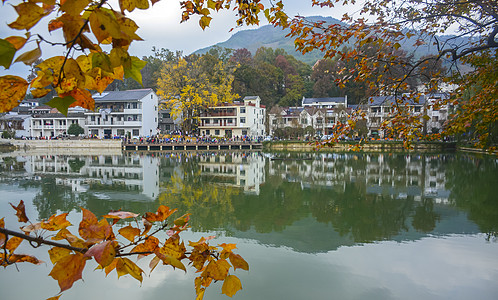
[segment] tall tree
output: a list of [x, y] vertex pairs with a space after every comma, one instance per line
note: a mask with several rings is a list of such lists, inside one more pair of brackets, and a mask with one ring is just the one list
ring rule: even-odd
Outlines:
[[181, 58], [176, 62], [164, 62], [161, 71], [160, 77], [157, 82], [158, 88], [157, 92], [159, 96], [166, 100], [166, 107], [170, 109], [173, 117], [182, 119], [182, 128], [184, 133], [192, 133], [196, 130], [200, 115], [202, 111], [221, 102], [231, 102], [239, 96], [236, 94], [232, 93], [233, 72], [233, 68], [229, 68], [227, 64], [208, 53], [202, 56], [194, 55]]

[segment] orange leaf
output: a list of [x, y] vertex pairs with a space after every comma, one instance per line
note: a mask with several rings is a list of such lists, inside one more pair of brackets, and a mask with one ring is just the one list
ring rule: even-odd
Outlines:
[[41, 228], [44, 229], [51, 231], [57, 231], [72, 225], [69, 221], [66, 220], [66, 215], [67, 217], [68, 213], [62, 213], [64, 214], [57, 215], [53, 215], [46, 221], [41, 222]]
[[119, 234], [126, 238], [127, 239], [131, 242], [133, 242], [136, 236], [140, 235], [140, 230], [137, 228], [136, 228], [129, 225], [127, 226], [122, 228], [118, 230]]
[[28, 39], [18, 36], [11, 36], [4, 39], [6, 40], [14, 46], [16, 50], [18, 50], [22, 48], [25, 44], [27, 40]]
[[116, 255], [116, 251], [115, 247], [114, 242], [110, 241], [106, 241], [92, 246], [85, 254], [85, 256], [89, 257], [93, 256], [98, 263], [103, 267], [110, 265], [113, 261]]
[[59, 298], [63, 295], [59, 295], [57, 296], [51, 297], [45, 300], [59, 300]]
[[[3, 233], [0, 233], [0, 247], [4, 245], [6, 237]], [[5, 223], [4, 218], [1, 218], [0, 221], [0, 228], [4, 228], [5, 227]]]
[[149, 212], [145, 214], [144, 218], [148, 221], [150, 222], [154, 222], [158, 221], [160, 222], [165, 220], [172, 214], [178, 210], [176, 209], [170, 210], [169, 207], [162, 205], [161, 204], [158, 208], [157, 213], [155, 214]]
[[113, 235], [111, 226], [109, 224], [106, 219], [103, 219], [99, 222], [94, 214], [88, 210], [82, 207], [83, 218], [79, 226], [79, 233], [82, 238], [90, 242], [96, 242], [104, 240]]
[[236, 292], [242, 289], [242, 286], [239, 278], [233, 275], [229, 275], [224, 281], [222, 288], [222, 294], [224, 294], [230, 297], [231, 297], [236, 294]]
[[248, 271], [249, 271], [249, 266], [247, 262], [239, 255], [238, 254], [230, 253], [229, 258], [235, 270], [238, 268]]
[[10, 262], [20, 263], [21, 262], [28, 262], [37, 265], [39, 265], [43, 263], [43, 261], [41, 261], [35, 257], [33, 256], [27, 255], [13, 254], [15, 255], [10, 255], [8, 258]]
[[66, 93], [60, 94], [60, 97], [63, 98], [67, 96], [69, 96], [73, 97], [76, 101], [70, 105], [70, 107], [74, 107], [79, 106], [93, 111], [94, 109], [95, 103], [89, 91], [85, 89], [76, 88]]
[[24, 99], [29, 84], [26, 80], [17, 76], [8, 75], [0, 77], [0, 112], [6, 112], [11, 110], [18, 105], [20, 101]]
[[25, 210], [25, 206], [23, 200], [21, 200], [17, 207], [15, 206], [11, 203], [10, 204], [16, 211], [16, 216], [18, 217], [18, 221], [20, 222], [24, 222], [25, 223], [29, 221], [28, 217], [26, 215]]
[[185, 255], [186, 249], [183, 242], [181, 243], [180, 244], [180, 239], [178, 235], [176, 235], [171, 237], [165, 242], [163, 246], [160, 250], [161, 253], [169, 255], [177, 259], [181, 259], [185, 258]]
[[156, 237], [152, 236], [148, 236], [146, 240], [142, 243], [133, 248], [131, 252], [154, 252], [157, 248], [159, 244], [159, 240]]
[[80, 253], [69, 255], [62, 258], [56, 263], [49, 275], [57, 280], [62, 292], [72, 287], [73, 283], [78, 280], [82, 278], [82, 272], [86, 264], [87, 257]]

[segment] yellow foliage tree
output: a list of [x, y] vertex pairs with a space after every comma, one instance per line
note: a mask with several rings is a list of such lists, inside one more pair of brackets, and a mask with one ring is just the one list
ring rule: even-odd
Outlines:
[[231, 92], [233, 79], [233, 69], [226, 63], [218, 59], [214, 63], [206, 64], [205, 61], [211, 58], [209, 54], [201, 56], [194, 55], [184, 58], [180, 58], [175, 62], [164, 62], [157, 85], [158, 87], [158, 95], [163, 98], [165, 106], [171, 110], [171, 115], [175, 118], [181, 118], [183, 133], [191, 133], [196, 129], [201, 112], [211, 106], [214, 106], [222, 102], [231, 102], [239, 96]]

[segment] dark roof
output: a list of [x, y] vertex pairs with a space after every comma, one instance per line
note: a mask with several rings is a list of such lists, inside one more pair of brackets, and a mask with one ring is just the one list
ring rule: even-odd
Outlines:
[[345, 101], [345, 97], [330, 97], [326, 98], [303, 98], [302, 104], [310, 104], [318, 102], [333, 103], [344, 103]]
[[97, 93], [91, 96], [94, 98], [95, 102], [116, 101], [137, 100], [141, 99], [153, 91], [152, 89], [149, 88], [145, 89], [141, 89], [121, 91], [105, 91], [101, 94]]

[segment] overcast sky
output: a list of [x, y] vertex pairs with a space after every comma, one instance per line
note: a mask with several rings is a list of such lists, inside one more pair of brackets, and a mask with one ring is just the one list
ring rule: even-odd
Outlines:
[[[145, 40], [133, 42], [130, 50], [131, 54], [140, 57], [151, 54], [152, 47], [169, 49], [173, 51], [180, 50], [185, 54], [189, 54], [197, 50], [229, 39], [231, 35], [240, 30], [250, 29], [255, 27], [246, 27], [236, 28], [230, 33], [230, 29], [234, 27], [236, 18], [233, 11], [225, 11], [214, 14], [210, 26], [203, 31], [198, 24], [198, 18], [194, 17], [186, 23], [180, 23], [181, 15], [179, 0], [161, 0], [150, 9], [146, 10], [136, 10], [129, 15], [139, 26], [138, 35]], [[311, 0], [284, 0], [285, 9], [289, 16], [299, 15], [304, 16], [330, 16], [340, 19], [346, 11], [352, 12], [354, 7], [344, 7], [332, 9], [327, 8], [311, 7]], [[14, 35], [23, 35], [23, 31], [11, 30], [6, 24], [15, 21], [17, 14], [9, 3], [15, 4], [21, 1], [8, 1], [0, 6], [0, 19], [3, 24], [0, 27], [0, 37], [4, 38]], [[0, 75], [12, 74], [23, 76], [29, 68], [20, 63], [16, 63], [11, 66], [9, 71], [0, 66]], [[51, 36], [47, 31], [47, 22], [41, 22], [33, 27], [45, 37], [60, 41], [60, 32], [55, 30]], [[43, 57], [49, 57], [55, 55], [63, 55], [64, 48], [42, 46]], [[35, 47], [35, 42], [27, 45], [22, 50], [29, 50]], [[117, 3], [117, 1], [111, 0], [111, 3]], [[117, 4], [112, 6], [117, 8]]]

